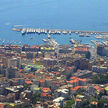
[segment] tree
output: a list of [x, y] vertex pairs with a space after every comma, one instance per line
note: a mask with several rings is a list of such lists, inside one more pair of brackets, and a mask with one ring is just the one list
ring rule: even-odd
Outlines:
[[99, 74], [93, 77], [92, 79], [92, 83], [99, 84], [106, 84], [108, 81], [108, 73], [104, 74]]
[[34, 93], [36, 94], [32, 94], [31, 99], [32, 104], [36, 104], [38, 100], [39, 102], [41, 100], [40, 95], [40, 93]]
[[64, 108], [71, 108], [72, 106], [75, 102], [74, 100], [68, 100], [66, 103], [66, 104]]
[[97, 107], [100, 108], [105, 108], [104, 104], [107, 103], [108, 103], [108, 101], [104, 99], [102, 99], [98, 101], [98, 103]]

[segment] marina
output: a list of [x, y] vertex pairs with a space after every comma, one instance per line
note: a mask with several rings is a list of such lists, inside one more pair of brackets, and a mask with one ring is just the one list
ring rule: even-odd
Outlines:
[[49, 36], [51, 35], [48, 35], [48, 39], [43, 39], [44, 43], [45, 43], [51, 46], [56, 47], [60, 45], [56, 42], [57, 41], [53, 39]]
[[108, 39], [108, 35], [104, 34], [106, 35], [96, 35], [95, 38], [100, 39]]
[[81, 33], [80, 32], [79, 37], [90, 37], [92, 35], [88, 33]]
[[57, 35], [64, 34], [70, 34], [71, 36], [72, 33], [79, 34], [80, 37], [89, 37], [94, 34], [95, 35], [108, 34], [108, 32], [100, 31], [88, 31], [74, 30], [65, 30], [51, 29], [44, 29], [36, 28], [38, 29], [32, 28], [14, 28], [11, 30], [21, 32], [22, 35], [33, 33], [42, 34], [59, 34]]
[[95, 40], [91, 40], [91, 44], [92, 43], [96, 46], [103, 43], [100, 42]]
[[107, 46], [108, 46], [108, 39], [107, 41], [103, 41], [103, 44]]

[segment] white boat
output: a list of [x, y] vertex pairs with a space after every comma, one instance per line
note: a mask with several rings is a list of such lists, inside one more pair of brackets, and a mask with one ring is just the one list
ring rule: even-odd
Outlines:
[[96, 35], [95, 38], [100, 39], [108, 39], [108, 35]]

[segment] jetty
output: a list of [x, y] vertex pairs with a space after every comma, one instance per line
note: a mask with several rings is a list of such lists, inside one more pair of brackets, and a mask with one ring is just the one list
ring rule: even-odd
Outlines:
[[95, 35], [100, 34], [108, 34], [108, 32], [102, 31], [90, 31], [76, 30], [65, 30], [51, 29], [44, 29], [36, 28], [38, 29], [32, 28], [14, 28], [11, 30], [21, 32], [22, 34], [23, 35], [32, 33], [43, 34], [59, 34], [57, 35], [64, 34], [70, 34], [71, 36], [72, 33], [79, 34], [86, 34], [90, 35], [95, 34]]

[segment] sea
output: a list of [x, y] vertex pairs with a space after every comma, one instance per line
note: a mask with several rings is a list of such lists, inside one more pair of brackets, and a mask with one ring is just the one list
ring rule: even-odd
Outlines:
[[[30, 34], [22, 36], [20, 32], [12, 31], [12, 28], [17, 25], [21, 28], [23, 27], [30, 28], [35, 28], [52, 29], [56, 29], [75, 30], [102, 31], [108, 31], [108, 0], [0, 0], [0, 44], [12, 43], [13, 44], [21, 44], [38, 45], [43, 44], [45, 43], [41, 40], [47, 38], [47, 35]], [[95, 40], [94, 36], [88, 37], [79, 37], [79, 36], [75, 34], [69, 35], [65, 35], [61, 34], [63, 35], [51, 35], [51, 38], [55, 39], [59, 44], [70, 44], [69, 40], [71, 38], [79, 40], [82, 40], [82, 43], [90, 43], [91, 40]]]

